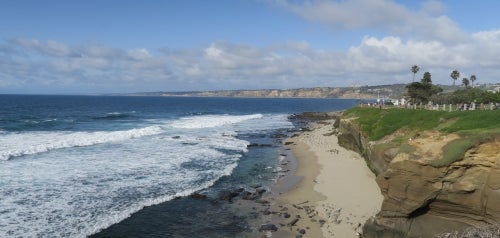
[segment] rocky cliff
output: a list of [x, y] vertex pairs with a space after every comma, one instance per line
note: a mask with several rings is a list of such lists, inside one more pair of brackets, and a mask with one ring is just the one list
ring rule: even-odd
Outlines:
[[466, 151], [462, 159], [448, 164], [438, 162], [443, 160], [444, 154], [454, 147], [447, 146], [452, 142], [460, 140], [463, 135], [456, 133], [444, 133], [437, 130], [420, 131], [412, 136], [409, 132], [402, 129], [377, 141], [369, 141], [365, 133], [361, 131], [353, 118], [343, 118], [340, 122], [340, 128], [339, 143], [348, 148], [360, 152], [365, 158], [369, 166], [377, 175], [377, 182], [384, 197], [381, 210], [376, 217], [366, 223], [364, 229], [364, 237], [433, 237], [439, 234], [463, 229], [467, 227], [479, 227], [500, 223], [500, 135], [494, 134], [476, 144], [471, 145]]

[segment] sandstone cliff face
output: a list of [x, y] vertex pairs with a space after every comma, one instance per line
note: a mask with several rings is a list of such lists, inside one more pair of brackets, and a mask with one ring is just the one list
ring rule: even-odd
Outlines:
[[365, 159], [370, 169], [377, 175], [382, 173], [387, 170], [387, 166], [392, 159], [392, 157], [387, 158], [386, 156], [378, 154], [373, 148], [372, 143], [364, 136], [359, 127], [354, 121], [353, 119], [349, 119], [341, 118], [339, 126], [339, 131], [338, 140], [340, 145], [346, 148], [357, 152], [361, 154]]
[[466, 153], [463, 160], [441, 167], [433, 166], [431, 162], [443, 156], [443, 147], [449, 142], [458, 138], [456, 134], [446, 135], [436, 132], [424, 132], [418, 137], [406, 143], [414, 149], [409, 152], [396, 147], [376, 147], [380, 143], [385, 143], [384, 139], [378, 142], [369, 142], [351, 120], [341, 120], [339, 142], [346, 147], [359, 151], [364, 154], [368, 164], [377, 175], [377, 182], [384, 197], [381, 210], [375, 218], [367, 222], [364, 231], [364, 237], [432, 237], [440, 233], [463, 229], [468, 226], [479, 227], [490, 224], [496, 224], [500, 222], [500, 141], [498, 137], [470, 149]]

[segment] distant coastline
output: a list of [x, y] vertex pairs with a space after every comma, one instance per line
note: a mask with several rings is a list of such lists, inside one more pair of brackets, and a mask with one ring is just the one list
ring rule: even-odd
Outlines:
[[[173, 92], [165, 91], [147, 92], [127, 93], [105, 94], [108, 96], [156, 96], [179, 97], [228, 97], [251, 98], [327, 98], [350, 99], [392, 99], [401, 99], [407, 92], [406, 84], [390, 84], [386, 85], [339, 87], [322, 87], [306, 88], [284, 89], [260, 89], [220, 90], [198, 91], [187, 91]], [[443, 90], [443, 92], [452, 92], [458, 88], [450, 85], [439, 85]], [[479, 85], [475, 87], [485, 90], [490, 90], [499, 85], [489, 84]]]
[[231, 97], [254, 98], [329, 98], [352, 99], [373, 99], [378, 97], [393, 98], [400, 98], [406, 91], [405, 84], [395, 84], [391, 85], [367, 86], [339, 87], [321, 87], [307, 88], [285, 89], [277, 89], [239, 90], [224, 90], [202, 91], [169, 92], [167, 91], [145, 92], [122, 94], [109, 94], [115, 96], [166, 96], [189, 97]]

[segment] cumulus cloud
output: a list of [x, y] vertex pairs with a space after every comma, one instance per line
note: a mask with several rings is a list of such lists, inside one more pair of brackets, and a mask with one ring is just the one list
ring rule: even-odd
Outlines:
[[423, 11], [431, 16], [438, 16], [442, 15], [446, 13], [447, 7], [441, 2], [437, 0], [429, 0], [422, 3], [422, 9]]
[[339, 29], [368, 28], [391, 24], [396, 22], [405, 18], [404, 16], [407, 12], [404, 7], [390, 1], [378, 0], [360, 0], [338, 1], [326, 1], [322, 0], [316, 1], [304, 1], [300, 3], [286, 0], [278, 0], [277, 3], [281, 6], [309, 20], [329, 24], [332, 28]]
[[286, 44], [287, 47], [293, 50], [295, 50], [301, 52], [306, 52], [310, 50], [311, 49], [310, 44], [306, 41], [287, 41]]
[[[93, 43], [83, 45], [71, 46], [60, 42], [52, 41], [41, 42], [35, 39], [16, 39], [0, 43], [0, 55], [2, 59], [0, 70], [4, 74], [0, 78], [0, 84], [8, 86], [21, 88], [26, 87], [36, 87], [40, 85], [57, 88], [71, 87], [76, 88], [80, 86], [92, 88], [97, 91], [111, 91], [115, 88], [121, 87], [122, 83], [128, 81], [144, 82], [164, 79], [168, 72], [162, 66], [166, 64], [166, 59], [162, 57], [154, 57], [145, 49], [122, 50]], [[130, 85], [130, 89], [136, 86]]]
[[20, 38], [13, 40], [13, 43], [18, 45], [28, 50], [33, 50], [39, 53], [44, 55], [56, 57], [63, 56], [68, 56], [72, 53], [70, 49], [66, 45], [59, 42], [54, 41], [50, 40], [45, 43], [40, 43], [38, 40], [34, 39], [29, 39]]
[[375, 29], [384, 30], [390, 34], [403, 35], [411, 38], [415, 38], [425, 40], [437, 40], [449, 43], [456, 43], [466, 40], [466, 36], [453, 21], [444, 15], [446, 9], [444, 5], [438, 1], [433, 0], [427, 1], [422, 4], [422, 9], [412, 11], [403, 5], [391, 0], [347, 0], [343, 1], [323, 0], [300, 1], [280, 0], [275, 0], [275, 3], [284, 8], [307, 20], [324, 24], [335, 30], [346, 30]]
[[181, 50], [159, 49], [120, 49], [98, 44], [69, 45], [61, 42], [50, 41], [44, 42], [33, 39], [19, 39], [0, 42], [0, 92], [6, 88], [40, 87], [66, 89], [80, 88], [86, 92], [143, 91], [167, 91], [190, 90], [280, 88], [314, 87], [321, 86], [349, 86], [355, 84], [369, 84], [406, 83], [413, 78], [409, 68], [415, 64], [420, 66], [422, 73], [426, 71], [432, 72], [434, 83], [451, 84], [449, 73], [454, 69], [459, 69], [463, 76], [474, 74], [478, 75], [478, 83], [487, 83], [498, 82], [497, 77], [500, 73], [500, 63], [497, 59], [500, 54], [500, 30], [477, 32], [469, 36], [469, 40], [458, 44], [446, 44], [438, 40], [408, 39], [395, 36], [378, 37], [366, 36], [355, 45], [343, 51], [314, 50], [307, 41], [289, 41], [265, 47], [259, 47], [220, 41], [209, 44], [204, 47]]

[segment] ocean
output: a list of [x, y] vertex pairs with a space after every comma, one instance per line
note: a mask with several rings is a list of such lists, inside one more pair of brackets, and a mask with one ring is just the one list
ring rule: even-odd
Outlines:
[[[343, 110], [356, 105], [357, 100], [333, 99], [282, 99], [226, 98], [150, 97], [0, 95], [0, 237], [135, 237], [255, 237], [255, 228], [249, 220], [258, 216], [244, 208], [238, 209], [217, 199], [220, 194], [238, 188], [269, 187], [276, 180], [281, 139], [291, 134], [298, 127], [288, 117], [292, 114], [308, 111], [330, 111]], [[194, 199], [187, 196], [195, 192], [204, 195], [208, 199]]]

